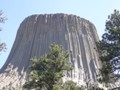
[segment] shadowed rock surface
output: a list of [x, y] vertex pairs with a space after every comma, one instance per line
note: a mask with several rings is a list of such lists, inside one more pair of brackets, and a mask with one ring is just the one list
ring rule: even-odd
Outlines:
[[15, 41], [8, 58], [6, 62], [2, 68], [0, 72], [0, 89], [4, 86], [11, 84], [14, 86], [19, 85], [23, 85], [21, 84], [25, 82], [27, 76], [28, 68], [30, 64], [30, 59], [35, 56], [39, 57], [44, 54], [48, 52], [48, 47], [53, 43], [63, 45], [64, 49], [72, 52], [71, 56], [69, 57], [69, 61], [73, 64], [74, 68], [73, 70], [67, 73], [63, 79], [64, 81], [68, 80], [72, 80], [76, 82], [81, 85], [82, 84], [83, 84], [88, 80], [95, 81], [96, 79], [96, 74], [99, 67], [98, 56], [95, 43], [99, 40], [96, 30], [93, 24], [87, 20], [84, 19], [74, 15], [60, 14], [45, 14], [43, 15], [33, 15], [26, 18], [21, 24], [18, 30]]

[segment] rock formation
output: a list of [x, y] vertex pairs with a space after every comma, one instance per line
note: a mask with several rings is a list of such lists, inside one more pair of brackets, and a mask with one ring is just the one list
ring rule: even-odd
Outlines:
[[6, 62], [2, 68], [0, 72], [0, 89], [7, 85], [14, 85], [12, 86], [20, 85], [24, 83], [28, 74], [26, 73], [29, 71], [30, 59], [35, 56], [39, 57], [44, 54], [48, 52], [48, 47], [53, 43], [63, 45], [64, 49], [72, 52], [71, 56], [69, 57], [69, 61], [73, 64], [74, 68], [73, 70], [68, 73], [67, 72], [65, 76], [63, 79], [64, 81], [69, 79], [74, 81], [78, 84], [83, 84], [88, 80], [95, 81], [96, 79], [96, 74], [99, 67], [98, 54], [96, 48], [96, 43], [99, 39], [95, 28], [93, 24], [87, 20], [84, 19], [74, 15], [60, 14], [45, 14], [43, 15], [33, 15], [26, 18], [21, 24], [18, 30], [15, 41], [8, 58]]

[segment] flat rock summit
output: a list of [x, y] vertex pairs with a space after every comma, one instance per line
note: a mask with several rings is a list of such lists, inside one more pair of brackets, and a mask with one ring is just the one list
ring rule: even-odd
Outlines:
[[54, 43], [58, 44], [63, 46], [65, 51], [66, 50], [71, 51], [71, 56], [70, 54], [69, 60], [73, 65], [73, 70], [68, 73], [66, 73], [64, 78], [63, 79], [64, 81], [68, 80], [72, 80], [78, 84], [80, 85], [85, 84], [86, 81], [89, 80], [92, 82], [96, 81], [96, 77], [97, 71], [100, 66], [98, 58], [98, 53], [96, 47], [96, 43], [99, 39], [94, 25], [89, 21], [85, 19], [78, 17], [80, 16], [64, 14], [60, 13], [61, 14], [45, 14], [33, 15], [28, 17], [21, 23], [19, 28], [12, 48], [8, 58], [3, 66], [0, 71], [0, 90], [4, 90], [2, 88], [7, 87], [5, 86], [11, 85], [17, 89], [14, 90], [21, 90], [17, 88], [20, 87], [27, 79], [30, 65], [30, 61], [32, 57], [39, 57], [44, 54], [48, 53], [48, 49], [51, 44]]

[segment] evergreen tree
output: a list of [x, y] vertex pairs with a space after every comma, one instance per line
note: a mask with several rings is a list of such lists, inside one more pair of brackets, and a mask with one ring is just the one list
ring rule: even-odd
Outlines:
[[[6, 17], [2, 15], [4, 14], [3, 13], [1, 9], [0, 12], [0, 23], [4, 23], [6, 21]], [[0, 53], [1, 51], [6, 49], [6, 44], [2, 42], [0, 42]], [[0, 32], [2, 30], [0, 27]]]
[[[65, 82], [65, 84], [63, 86], [64, 89], [62, 90], [86, 90], [82, 87], [78, 87], [80, 86], [76, 85], [76, 83], [72, 81], [69, 81]], [[56, 88], [56, 90], [57, 90], [57, 89]]]
[[97, 44], [100, 55], [100, 59], [102, 62], [102, 68], [100, 70], [100, 75], [102, 75], [101, 79], [100, 77], [99, 80], [100, 82], [109, 83], [113, 83], [111, 82], [115, 81], [120, 78], [120, 72], [119, 74], [120, 68], [120, 15], [119, 11], [115, 10], [114, 9], [114, 13], [108, 16], [108, 20], [106, 21], [106, 25], [105, 32], [102, 36], [102, 40], [99, 40], [101, 41], [97, 43], [99, 44]]
[[56, 86], [58, 89], [56, 90], [60, 90], [64, 89], [62, 87], [63, 82], [62, 81], [62, 77], [64, 76], [64, 72], [67, 71], [71, 70], [72, 68], [71, 64], [68, 61], [69, 52], [63, 50], [63, 47], [55, 44], [52, 44], [50, 47], [50, 53], [48, 54], [43, 55], [41, 58], [36, 58], [36, 57], [32, 59], [32, 64], [30, 68], [30, 77], [29, 81], [26, 82], [24, 86], [24, 88], [28, 89], [43, 90], [41, 89], [48, 90], [55, 90]]

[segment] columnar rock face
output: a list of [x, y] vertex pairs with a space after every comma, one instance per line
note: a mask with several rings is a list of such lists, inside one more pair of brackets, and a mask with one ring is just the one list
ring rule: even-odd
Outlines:
[[64, 81], [68, 80], [72, 80], [76, 82], [78, 83], [76, 84], [83, 84], [88, 80], [95, 81], [96, 79], [96, 74], [99, 67], [98, 55], [95, 42], [96, 43], [99, 39], [96, 30], [93, 24], [87, 20], [84, 19], [74, 15], [60, 14], [47, 14], [43, 15], [33, 15], [26, 18], [21, 24], [18, 30], [15, 41], [9, 56], [6, 62], [2, 68], [0, 73], [0, 89], [4, 86], [12, 84], [14, 86], [24, 83], [26, 79], [30, 64], [30, 59], [35, 56], [39, 57], [44, 54], [48, 52], [48, 47], [53, 43], [63, 45], [64, 49], [67, 50], [71, 51], [72, 54], [70, 55], [69, 60], [73, 65], [73, 67], [74, 67], [72, 71], [66, 73], [65, 77], [63, 79]]

